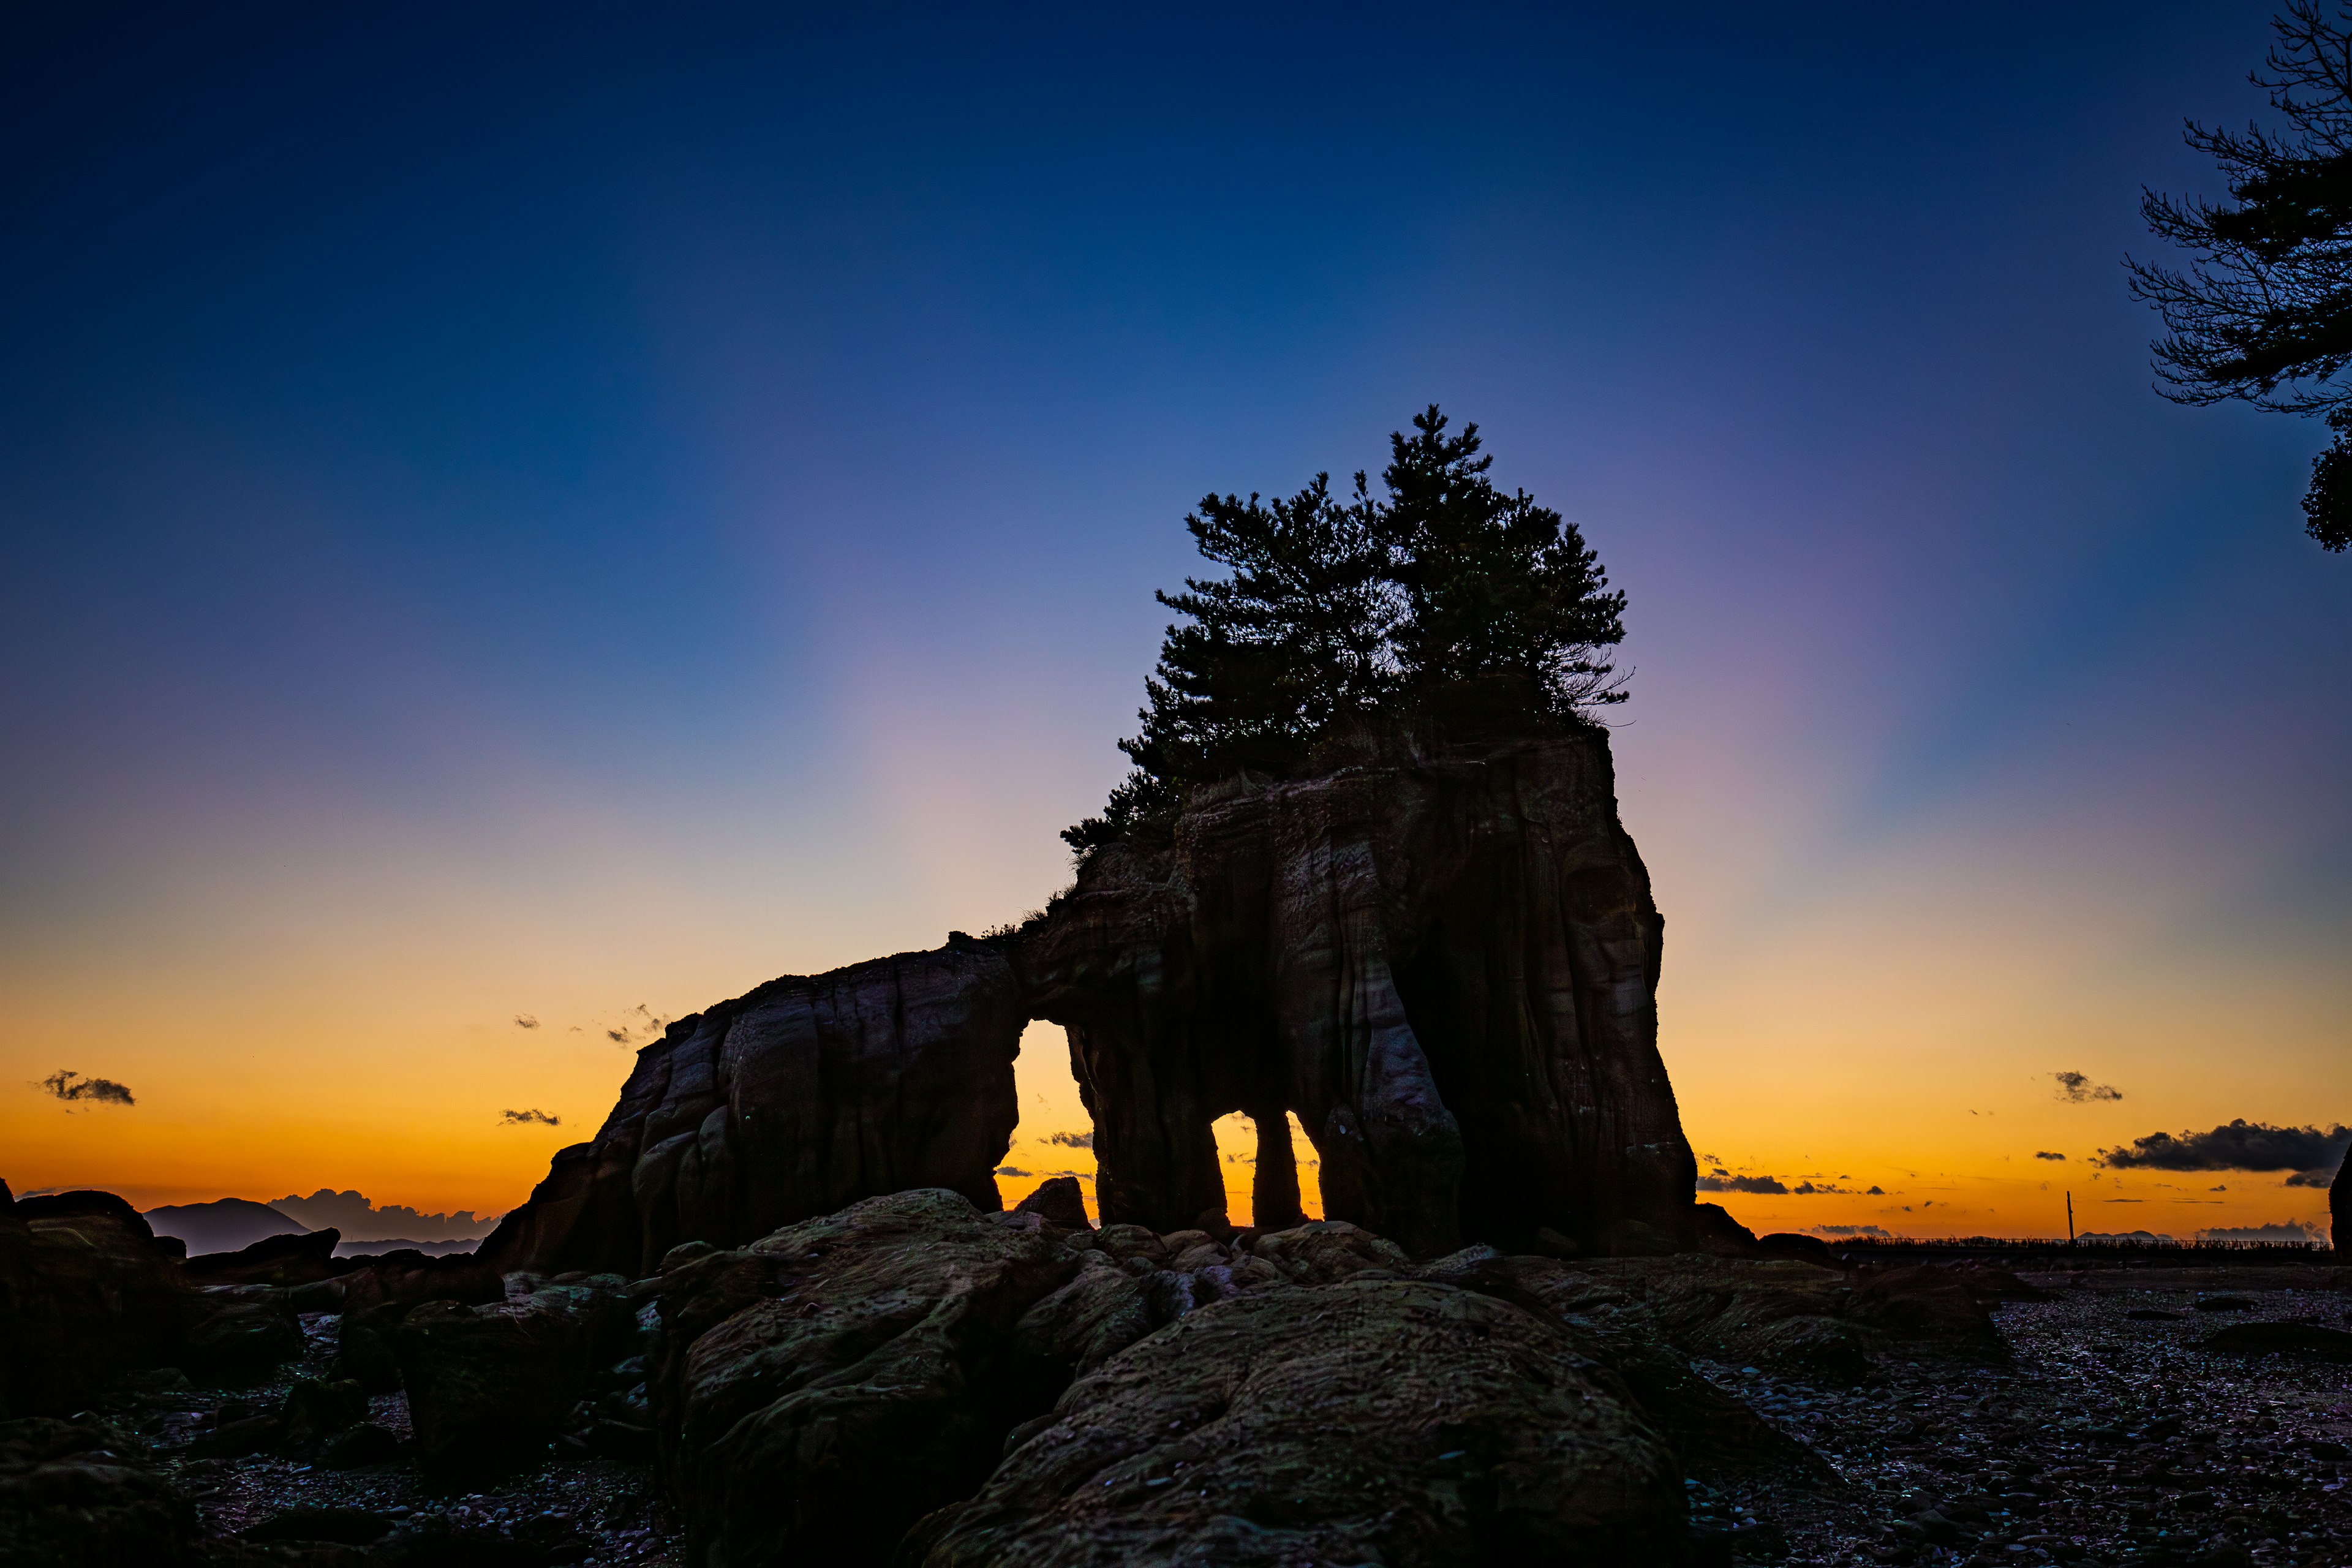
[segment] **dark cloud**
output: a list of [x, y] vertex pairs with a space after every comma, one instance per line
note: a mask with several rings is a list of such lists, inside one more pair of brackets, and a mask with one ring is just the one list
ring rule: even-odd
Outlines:
[[1702, 1191], [1787, 1195], [1790, 1191], [1786, 1185], [1769, 1175], [1725, 1177], [1714, 1175], [1706, 1175], [1698, 1178], [1696, 1185]]
[[2250, 1226], [2221, 1227], [2201, 1230], [2197, 1233], [2199, 1240], [2281, 1243], [2309, 1246], [2320, 1245], [2326, 1237], [2323, 1228], [2315, 1224], [2291, 1220]]
[[534, 1109], [521, 1110], [509, 1110], [502, 1112], [502, 1125], [526, 1125], [538, 1124], [552, 1127], [561, 1125], [561, 1117]]
[[1058, 1131], [1052, 1134], [1047, 1142], [1053, 1145], [1081, 1149], [1092, 1149], [1094, 1145], [1094, 1133], [1088, 1132]]
[[534, 1015], [520, 1014], [515, 1016], [513, 1021], [516, 1026], [526, 1030], [534, 1030], [541, 1026]]
[[1031, 1174], [1027, 1171], [1009, 1165], [1002, 1165], [994, 1169], [994, 1174], [1006, 1177], [1025, 1178]]
[[608, 1038], [618, 1044], [628, 1044], [631, 1040], [631, 1035], [626, 1028], [610, 1028], [605, 1031]]
[[1878, 1185], [1874, 1184], [1866, 1189], [1864, 1195], [1885, 1195], [1884, 1189]]
[[70, 1102], [86, 1100], [131, 1106], [135, 1104], [134, 1097], [124, 1084], [103, 1078], [86, 1078], [71, 1070], [60, 1069], [40, 1082], [39, 1086], [59, 1100]]
[[2294, 1172], [2289, 1184], [2324, 1187], [2352, 1142], [2352, 1127], [2275, 1127], [2238, 1119], [2207, 1131], [2157, 1132], [2135, 1140], [2131, 1145], [2100, 1151], [2096, 1159], [2108, 1168], [2139, 1168], [2182, 1172], [2231, 1170]]
[[2056, 1098], [2073, 1103], [2097, 1101], [2118, 1101], [2124, 1097], [2121, 1091], [2109, 1085], [2095, 1084], [2086, 1074], [2076, 1071], [2061, 1071], [2051, 1075], [2059, 1086]]
[[1853, 1194], [1853, 1189], [1825, 1183], [1818, 1184], [1809, 1180], [1797, 1184], [1792, 1193], [1797, 1195]]
[[1875, 1225], [1818, 1225], [1808, 1228], [1822, 1236], [1849, 1237], [1889, 1237], [1891, 1233], [1883, 1227]]
[[426, 1214], [403, 1205], [377, 1206], [357, 1190], [336, 1191], [320, 1188], [306, 1198], [289, 1194], [271, 1201], [268, 1205], [310, 1229], [339, 1228], [346, 1241], [400, 1239], [437, 1241], [476, 1238], [487, 1234], [499, 1217], [494, 1214], [478, 1216], [471, 1210]]
[[2033, 1155], [2037, 1160], [2063, 1162], [2067, 1157], [2062, 1152], [2039, 1151]]

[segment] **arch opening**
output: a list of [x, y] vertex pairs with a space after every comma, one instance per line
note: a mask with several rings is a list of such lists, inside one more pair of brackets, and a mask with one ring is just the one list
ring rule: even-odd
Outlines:
[[1274, 1204], [1284, 1203], [1284, 1173], [1272, 1163], [1287, 1161], [1298, 1211], [1306, 1220], [1319, 1220], [1324, 1215], [1319, 1183], [1319, 1159], [1295, 1111], [1283, 1113], [1288, 1137], [1261, 1138], [1257, 1121], [1246, 1112], [1235, 1111], [1218, 1118], [1212, 1125], [1225, 1195], [1225, 1212], [1230, 1224], [1244, 1229], [1262, 1223], [1257, 1211], [1270, 1186]]
[[1048, 1180], [1065, 1175], [1077, 1178], [1089, 1221], [1101, 1223], [1097, 1197], [1093, 1118], [1084, 1104], [1072, 1068], [1066, 1034], [1060, 1025], [1033, 1019], [1023, 1030], [1013, 1064], [1018, 1115], [1008, 1151], [993, 1173], [1003, 1205], [1011, 1209]]

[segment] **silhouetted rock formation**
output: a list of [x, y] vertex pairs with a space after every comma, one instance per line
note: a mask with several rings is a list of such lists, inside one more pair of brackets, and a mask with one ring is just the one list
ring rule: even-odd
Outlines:
[[1257, 1124], [1256, 1220], [1266, 1228], [1295, 1223], [1299, 1210], [1286, 1111], [1296, 1111], [1319, 1155], [1326, 1215], [1360, 1224], [1425, 1257], [1470, 1238], [1522, 1247], [1545, 1226], [1597, 1252], [1669, 1248], [1689, 1230], [1696, 1172], [1654, 1037], [1662, 925], [1639, 855], [1618, 822], [1606, 737], [1597, 731], [1428, 752], [1391, 737], [1318, 778], [1198, 794], [1165, 853], [1115, 845], [1089, 859], [1071, 893], [1013, 944], [1031, 1010], [1066, 1027], [1080, 1088], [1095, 1118], [1100, 1215], [1171, 1230], [1223, 1205], [1211, 1122], [1244, 1110]]
[[651, 1273], [670, 1247], [688, 1239], [730, 1245], [875, 1194], [945, 1186], [989, 1211], [1002, 1207], [992, 1172], [1006, 1153], [1018, 1115], [1012, 1066], [1027, 1017], [1012, 967], [998, 947], [962, 938], [935, 952], [882, 958], [815, 977], [789, 976], [669, 1026], [663, 1040], [645, 1049], [595, 1142], [562, 1150], [526, 1205], [510, 1213], [475, 1256], [491, 1269], [615, 1269], [634, 1276]]
[[546, 1179], [477, 1254], [486, 1268], [647, 1270], [686, 1239], [728, 1247], [867, 1196], [936, 1185], [996, 1210], [993, 1173], [1017, 1121], [1011, 1064], [1028, 1019], [1061, 1023], [1096, 1132], [1100, 1217], [1164, 1231], [1223, 1224], [1223, 1191], [1211, 1124], [1232, 1110], [1256, 1121], [1255, 1216], [1263, 1228], [1300, 1220], [1291, 1112], [1319, 1154], [1327, 1215], [1363, 1226], [1425, 1258], [1474, 1240], [1563, 1254], [1662, 1253], [1708, 1240], [1728, 1222], [1693, 1206], [1696, 1170], [1654, 1037], [1662, 926], [1641, 859], [1618, 821], [1606, 735], [1596, 731], [1435, 749], [1399, 734], [1361, 741], [1313, 778], [1198, 792], [1166, 850], [1116, 844], [1091, 856], [1071, 891], [1018, 931], [772, 984], [677, 1024], [645, 1051], [595, 1141], [559, 1152]]

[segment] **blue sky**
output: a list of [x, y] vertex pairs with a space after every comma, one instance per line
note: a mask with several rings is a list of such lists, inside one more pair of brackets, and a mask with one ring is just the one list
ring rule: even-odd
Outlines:
[[[597, 1025], [640, 1003], [672, 1016], [785, 971], [819, 969], [1018, 915], [1067, 877], [1055, 830], [1100, 801], [1165, 616], [1150, 596], [1191, 568], [1181, 517], [1205, 489], [1276, 490], [1380, 462], [1387, 432], [1433, 399], [1486, 428], [1498, 473], [1577, 520], [1630, 598], [1622, 794], [1669, 920], [1665, 1048], [1702, 1145], [1767, 1093], [1791, 1163], [1836, 1122], [2079, 1066], [2147, 1084], [2102, 1139], [2204, 1116], [2350, 1117], [2349, 566], [2303, 539], [2296, 505], [2317, 426], [2157, 399], [2118, 259], [2145, 248], [2138, 187], [2212, 191], [2179, 122], [2251, 115], [2266, 9], [2204, 5], [1896, 13], [1875, 7], [1426, 11], [1316, 5], [1265, 16], [593, 7], [53, 10], [5, 22], [7, 237], [0, 243], [0, 1057], [26, 1081], [66, 1065], [153, 1086], [136, 1113], [66, 1121], [29, 1093], [3, 1116], [43, 1178], [348, 1188], [423, 1206], [500, 1207], [547, 1151], [501, 1130], [459, 1155], [386, 1129], [535, 1093], [593, 1122], [625, 1066]], [[251, 1134], [216, 1171], [199, 1134], [226, 1118]], [[565, 1021], [536, 1037], [498, 1032], [517, 1010]], [[2008, 1157], [1950, 1133], [1954, 1168]]]

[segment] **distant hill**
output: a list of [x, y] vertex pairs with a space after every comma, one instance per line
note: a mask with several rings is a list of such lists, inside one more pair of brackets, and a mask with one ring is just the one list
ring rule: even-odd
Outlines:
[[461, 1238], [449, 1240], [425, 1241], [400, 1238], [340, 1242], [333, 1250], [336, 1258], [379, 1255], [403, 1249], [413, 1249], [435, 1257], [470, 1253], [480, 1245], [479, 1238]]
[[310, 1229], [275, 1207], [248, 1200], [227, 1198], [203, 1203], [163, 1206], [146, 1211], [143, 1216], [158, 1236], [176, 1237], [186, 1243], [190, 1256], [235, 1251], [272, 1236], [309, 1233]]

